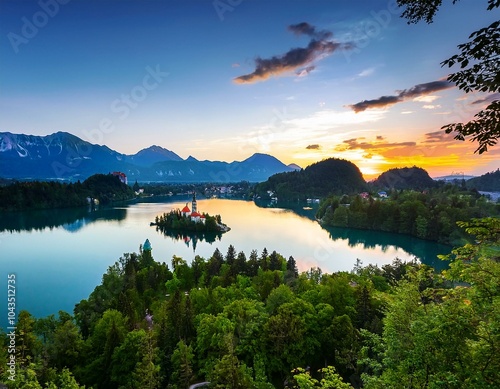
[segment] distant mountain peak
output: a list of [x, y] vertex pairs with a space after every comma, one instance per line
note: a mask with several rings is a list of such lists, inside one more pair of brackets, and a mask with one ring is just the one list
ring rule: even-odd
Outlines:
[[146, 151], [161, 153], [172, 153], [174, 152], [170, 150], [158, 145], [152, 145], [148, 147], [143, 149], [142, 149], [137, 153], [135, 154], [138, 154], [142, 152], [148, 152]]
[[298, 165], [294, 163], [290, 163], [292, 164], [286, 165], [290, 168], [294, 170], [302, 170], [302, 168]]
[[256, 158], [271, 158], [276, 159], [275, 157], [269, 154], [265, 153], [257, 153], [259, 152], [255, 153], [249, 158], [255, 157]]
[[160, 152], [164, 150], [166, 150], [160, 146], [156, 145], [152, 145], [139, 151], [138, 153], [142, 151], [151, 151]]
[[141, 150], [135, 154], [127, 156], [127, 160], [132, 163], [142, 166], [150, 166], [158, 162], [171, 161], [182, 161], [182, 158], [172, 151], [157, 145], [153, 145]]
[[161, 146], [156, 145], [152, 145], [148, 147], [140, 150], [140, 151], [135, 154], [136, 155], [140, 153], [151, 152], [166, 154], [170, 155], [171, 154], [175, 154], [174, 152]]
[[461, 174], [450, 174], [450, 175], [435, 177], [433, 177], [434, 180], [439, 181], [446, 181], [463, 180], [468, 180], [473, 178], [477, 176]]
[[[255, 153], [243, 161], [242, 162], [252, 161], [253, 162], [260, 161], [258, 162], [277, 161], [281, 163], [283, 163], [280, 161], [275, 157], [271, 155], [263, 153]], [[282, 164], [285, 166], [287, 165]]]

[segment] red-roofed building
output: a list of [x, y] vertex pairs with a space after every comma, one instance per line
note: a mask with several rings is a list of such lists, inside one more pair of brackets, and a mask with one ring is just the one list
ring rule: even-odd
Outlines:
[[191, 216], [191, 220], [198, 223], [199, 222], [205, 223], [205, 216], [200, 214], [201, 213], [196, 212], [192, 212], [190, 216]]
[[186, 217], [192, 214], [191, 213], [191, 212], [186, 202], [186, 206], [181, 210], [182, 215]]
[[115, 172], [111, 173], [113, 176], [117, 176], [120, 180], [123, 183], [127, 185], [128, 182], [127, 177], [124, 172]]
[[197, 212], [197, 203], [194, 191], [193, 193], [192, 210], [192, 211], [188, 208], [188, 203], [186, 203], [186, 205], [181, 211], [182, 215], [185, 217], [190, 217], [192, 221], [205, 223], [206, 218], [205, 217], [205, 216]]

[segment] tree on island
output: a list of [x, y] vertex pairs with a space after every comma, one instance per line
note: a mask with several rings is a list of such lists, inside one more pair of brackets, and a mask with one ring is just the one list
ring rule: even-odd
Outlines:
[[204, 223], [200, 220], [194, 220], [189, 216], [184, 215], [181, 211], [177, 209], [156, 217], [154, 222], [150, 225], [156, 225], [158, 230], [172, 230], [181, 231], [204, 232], [225, 232], [229, 230], [228, 225], [223, 224], [220, 215], [212, 216], [208, 214], [203, 214]]

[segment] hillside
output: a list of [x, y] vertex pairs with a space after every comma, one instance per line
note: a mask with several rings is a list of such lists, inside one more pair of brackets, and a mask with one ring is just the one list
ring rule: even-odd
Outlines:
[[351, 162], [343, 159], [330, 158], [313, 164], [302, 170], [285, 173], [276, 174], [272, 176], [266, 181], [257, 186], [256, 191], [260, 196], [266, 196], [268, 191], [272, 191], [281, 200], [304, 199], [314, 197], [323, 197], [333, 193], [336, 194], [355, 193], [366, 190], [367, 185], [358, 167]]
[[391, 169], [383, 173], [375, 180], [371, 184], [374, 188], [381, 189], [404, 189], [423, 190], [436, 187], [437, 183], [430, 177], [426, 170], [415, 166], [411, 168], [406, 167], [404, 168], [397, 168]]
[[471, 190], [455, 185], [447, 184], [424, 191], [404, 190], [392, 191], [389, 197], [382, 197], [376, 196], [365, 199], [358, 195], [344, 196], [329, 196], [322, 201], [316, 215], [322, 225], [332, 227], [344, 227], [411, 235], [423, 239], [436, 241], [445, 244], [460, 244], [464, 238], [463, 230], [457, 222], [470, 220], [476, 217], [497, 217], [500, 213], [500, 207], [490, 202], [486, 202], [475, 190]]
[[78, 181], [77, 183], [43, 182], [36, 181], [30, 182], [16, 182], [10, 185], [0, 186], [0, 210], [5, 211], [60, 208], [84, 206], [88, 204], [87, 198], [93, 198], [98, 200], [101, 204], [105, 204], [115, 201], [127, 200], [134, 197], [134, 193], [131, 187], [121, 182], [117, 176], [98, 174], [90, 177], [82, 183]]
[[481, 191], [492, 192], [500, 192], [500, 169], [495, 170], [497, 171], [487, 173], [481, 176], [477, 177], [471, 179], [466, 182], [466, 186], [469, 188], [474, 189]]

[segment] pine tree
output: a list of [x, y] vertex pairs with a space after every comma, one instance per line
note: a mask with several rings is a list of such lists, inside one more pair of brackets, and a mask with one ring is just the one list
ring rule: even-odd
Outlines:
[[236, 251], [233, 245], [231, 245], [233, 244], [229, 245], [225, 259], [227, 264], [230, 266], [232, 266], [236, 258]]
[[268, 253], [267, 248], [264, 248], [259, 259], [259, 267], [263, 270], [268, 270]]
[[275, 251], [273, 251], [269, 257], [269, 270], [273, 271], [278, 270], [282, 270], [282, 265], [281, 260], [279, 254]]
[[294, 273], [295, 278], [298, 277], [298, 269], [296, 265], [296, 262], [293, 256], [290, 256], [287, 262], [287, 270]]
[[191, 382], [194, 376], [193, 371], [193, 366], [194, 356], [193, 351], [191, 346], [186, 344], [183, 340], [180, 340], [177, 345], [177, 346], [172, 355], [171, 361], [173, 366], [172, 383], [178, 385], [179, 388], [187, 388]]
[[161, 384], [160, 366], [158, 362], [158, 349], [155, 344], [153, 333], [149, 331], [146, 338], [145, 351], [146, 351], [142, 359], [133, 372], [133, 376], [138, 388], [145, 389], [159, 389]]

